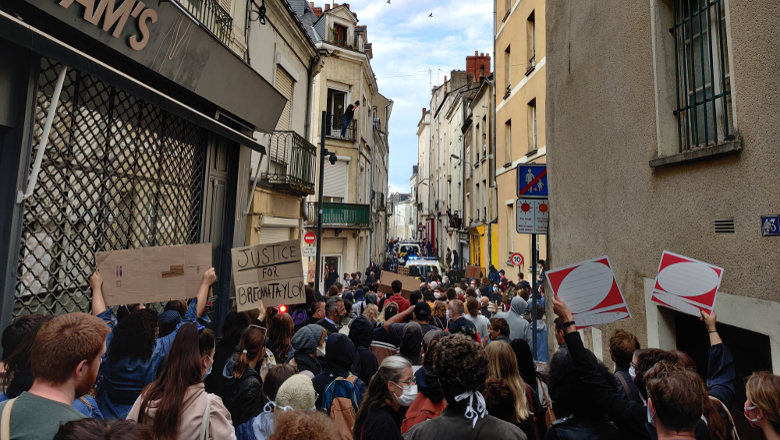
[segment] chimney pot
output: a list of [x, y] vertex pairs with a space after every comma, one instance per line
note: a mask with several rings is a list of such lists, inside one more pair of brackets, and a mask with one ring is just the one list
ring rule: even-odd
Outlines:
[[333, 9], [337, 8], [339, 5], [338, 3], [333, 3]]
[[309, 5], [312, 10], [314, 7], [314, 2], [309, 2]]
[[330, 9], [330, 4], [326, 4], [323, 6], [325, 6], [324, 10], [327, 11], [331, 10]]
[[348, 9], [350, 9], [350, 5], [348, 4], [344, 4], [344, 6]]
[[479, 55], [478, 54], [478, 51], [475, 51], [475, 56]]

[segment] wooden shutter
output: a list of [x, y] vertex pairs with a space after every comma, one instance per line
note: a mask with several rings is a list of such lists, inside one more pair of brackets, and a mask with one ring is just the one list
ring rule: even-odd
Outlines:
[[[275, 87], [287, 100], [285, 106], [276, 126], [275, 131], [289, 131], [291, 126], [291, 111], [294, 83], [292, 78], [282, 67], [277, 65], [276, 70]], [[270, 153], [270, 158], [274, 161], [282, 163], [287, 163], [289, 154], [289, 140], [285, 137], [280, 137], [278, 141], [271, 144]]]
[[345, 203], [347, 201], [346, 187], [348, 180], [348, 162], [339, 161], [332, 165], [327, 161], [325, 161], [324, 185], [323, 192], [323, 196], [330, 197], [341, 197]]
[[290, 240], [290, 228], [284, 227], [273, 227], [265, 226], [261, 228], [260, 235], [259, 244], [264, 244], [273, 243], [277, 242]]

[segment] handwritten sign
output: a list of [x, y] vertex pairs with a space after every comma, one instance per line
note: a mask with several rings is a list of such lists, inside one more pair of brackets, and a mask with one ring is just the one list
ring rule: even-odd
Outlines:
[[567, 304], [572, 313], [578, 329], [613, 322], [631, 317], [626, 301], [617, 283], [608, 257], [604, 256], [595, 259], [560, 268], [546, 272], [547, 278], [554, 293]]
[[701, 310], [711, 314], [714, 308], [716, 294], [722, 279], [723, 269], [719, 267], [697, 260], [670, 252], [664, 250], [659, 267], [659, 272], [654, 282], [652, 301], [667, 307], [698, 317]]
[[472, 278], [476, 278], [478, 279], [482, 277], [485, 272], [484, 269], [478, 266], [467, 266], [465, 272], [465, 278], [469, 279]]
[[203, 274], [212, 264], [212, 247], [210, 243], [199, 244], [157, 247], [101, 252], [96, 253], [96, 266], [104, 280], [103, 287], [103, 295], [107, 305], [161, 302], [175, 299], [179, 300], [195, 297], [200, 286]]
[[256, 308], [260, 300], [266, 308], [282, 304], [288, 305], [302, 303], [306, 301], [300, 242], [296, 239], [283, 242], [236, 248], [231, 249], [232, 259], [232, 269], [236, 292], [237, 309], [239, 312]]
[[402, 282], [402, 288], [401, 295], [408, 299], [412, 291], [420, 289], [420, 282], [418, 279], [396, 273], [389, 271], [382, 271], [380, 282], [378, 288], [378, 290], [387, 294], [392, 295], [393, 293], [391, 286], [393, 281], [398, 280]]

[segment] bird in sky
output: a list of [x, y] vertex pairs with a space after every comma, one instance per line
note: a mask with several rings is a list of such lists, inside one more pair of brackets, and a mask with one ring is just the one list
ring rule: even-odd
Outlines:
[[433, 13], [431, 12], [428, 17], [432, 18], [433, 17]]

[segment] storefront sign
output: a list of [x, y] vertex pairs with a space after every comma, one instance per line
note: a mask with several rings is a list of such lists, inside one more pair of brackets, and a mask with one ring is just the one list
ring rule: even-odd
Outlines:
[[72, 6], [74, 2], [84, 6], [84, 20], [97, 27], [103, 18], [102, 27], [103, 31], [110, 32], [114, 38], [118, 38], [123, 31], [129, 17], [133, 16], [138, 33], [128, 38], [128, 44], [132, 49], [137, 51], [142, 49], [148, 44], [150, 33], [148, 24], [157, 22], [158, 16], [155, 10], [147, 8], [143, 1], [125, 0], [119, 5], [119, 0], [63, 0], [58, 4], [66, 9]]

